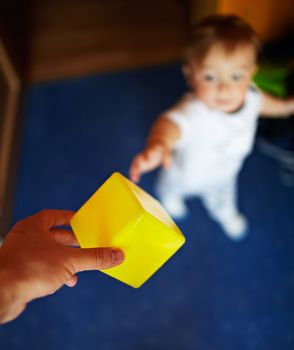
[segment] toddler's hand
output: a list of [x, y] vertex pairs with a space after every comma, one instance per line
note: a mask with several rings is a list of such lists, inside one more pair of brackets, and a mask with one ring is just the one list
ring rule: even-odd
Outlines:
[[160, 143], [154, 143], [149, 146], [142, 152], [136, 155], [133, 160], [131, 164], [130, 171], [130, 177], [132, 181], [137, 182], [140, 180], [141, 175], [145, 173], [155, 169], [161, 165], [165, 168], [169, 168], [171, 161], [172, 156], [171, 151], [167, 147]]
[[287, 99], [287, 107], [288, 115], [291, 116], [294, 114], [294, 96], [291, 96], [291, 97]]

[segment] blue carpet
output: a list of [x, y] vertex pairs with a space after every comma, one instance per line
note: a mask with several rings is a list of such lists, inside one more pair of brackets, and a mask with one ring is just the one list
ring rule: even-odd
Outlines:
[[[245, 241], [238, 243], [230, 242], [208, 217], [197, 199], [188, 202], [192, 214], [179, 225], [188, 240], [185, 246], [140, 289], [135, 290], [99, 272], [86, 272], [79, 275], [79, 284], [73, 289], [65, 287], [55, 295], [32, 302], [17, 320], [0, 328], [0, 348], [4, 350], [16, 349], [41, 350], [79, 350], [84, 349], [119, 350], [294, 350], [294, 222], [293, 218], [294, 189], [283, 186], [279, 181], [277, 163], [255, 151], [247, 160], [240, 179], [240, 204], [250, 221], [250, 234]], [[133, 155], [143, 147], [149, 127], [158, 114], [173, 103], [185, 89], [178, 64], [146, 69], [43, 84], [33, 87], [27, 95], [22, 155], [15, 204], [14, 221], [45, 208], [78, 209], [113, 171], [119, 171], [126, 175]], [[144, 176], [141, 186], [153, 194], [155, 173]]]

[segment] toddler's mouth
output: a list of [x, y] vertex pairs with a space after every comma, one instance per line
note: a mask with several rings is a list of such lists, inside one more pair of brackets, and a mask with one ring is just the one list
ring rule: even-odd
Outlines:
[[227, 99], [218, 99], [216, 100], [217, 104], [223, 105], [227, 105], [231, 104], [231, 100]]

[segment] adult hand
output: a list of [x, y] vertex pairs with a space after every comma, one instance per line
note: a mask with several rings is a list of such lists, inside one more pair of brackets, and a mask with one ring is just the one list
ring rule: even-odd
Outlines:
[[70, 232], [57, 227], [67, 225], [75, 212], [58, 210], [44, 210], [17, 223], [8, 234], [0, 250], [0, 323], [9, 321], [17, 317], [25, 308], [28, 302], [53, 293], [65, 284], [72, 288], [77, 282], [76, 273], [87, 270], [104, 269], [116, 266], [124, 260], [124, 256], [121, 250], [113, 248], [94, 248], [84, 249], [71, 247], [78, 244], [71, 230]]

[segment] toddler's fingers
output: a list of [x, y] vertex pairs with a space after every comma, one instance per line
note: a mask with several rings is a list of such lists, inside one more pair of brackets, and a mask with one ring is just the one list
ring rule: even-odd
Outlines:
[[170, 152], [166, 152], [165, 156], [164, 154], [163, 162], [163, 166], [165, 169], [169, 169], [171, 165], [172, 160], [172, 156]]
[[154, 153], [152, 150], [148, 149], [148, 150], [144, 152], [144, 158], [147, 162], [153, 159], [152, 158], [152, 157]]
[[140, 160], [136, 157], [132, 163], [131, 165], [130, 172], [130, 177], [132, 181], [137, 182], [140, 180]]
[[154, 152], [155, 151], [151, 149], [149, 150], [144, 151], [135, 157], [131, 165], [130, 172], [130, 177], [132, 181], [137, 182], [140, 180], [141, 175], [155, 168], [159, 165], [160, 165], [160, 159], [156, 156], [158, 155]]
[[144, 152], [144, 157], [145, 163], [150, 164], [154, 163], [158, 158], [159, 158], [160, 154], [159, 152], [153, 149], [149, 149]]
[[132, 181], [136, 183], [139, 182], [140, 178], [138, 170], [137, 172], [136, 169], [132, 168], [130, 172], [130, 178]]
[[148, 160], [148, 152], [142, 152], [144, 153], [140, 153], [134, 160], [132, 164], [131, 171], [136, 181], [134, 182], [138, 182], [140, 178], [140, 175], [150, 170], [150, 164], [151, 162], [149, 158]]

